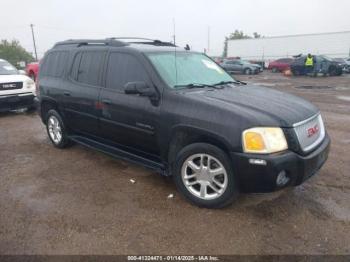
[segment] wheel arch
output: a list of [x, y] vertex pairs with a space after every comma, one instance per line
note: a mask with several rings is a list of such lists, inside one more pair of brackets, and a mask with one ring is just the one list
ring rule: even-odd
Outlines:
[[176, 126], [171, 133], [166, 154], [168, 164], [172, 165], [178, 152], [184, 147], [191, 144], [196, 143], [207, 143], [216, 146], [225, 152], [229, 156], [231, 149], [229, 142], [224, 138], [218, 134], [214, 133], [210, 131], [190, 126]]
[[43, 123], [46, 124], [46, 116], [48, 111], [52, 109], [59, 111], [58, 106], [58, 102], [50, 98], [43, 98], [40, 103], [40, 115]]

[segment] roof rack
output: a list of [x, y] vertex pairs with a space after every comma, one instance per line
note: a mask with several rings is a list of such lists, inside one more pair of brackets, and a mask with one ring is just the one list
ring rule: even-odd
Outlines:
[[160, 40], [156, 39], [143, 38], [137, 37], [111, 37], [113, 38], [108, 38], [106, 39], [116, 40], [120, 40], [127, 43], [132, 44], [144, 44], [160, 46], [171, 46], [176, 47], [176, 45], [170, 42], [164, 42]]
[[54, 47], [60, 46], [63, 45], [77, 45], [77, 47], [89, 45], [105, 45], [119, 47], [126, 46], [129, 44], [145, 44], [159, 46], [171, 46], [175, 47], [177, 46], [170, 42], [164, 42], [160, 40], [144, 38], [134, 37], [114, 37], [110, 38], [98, 40], [94, 39], [71, 39], [64, 41], [59, 42], [54, 45]]
[[70, 40], [63, 41], [56, 43], [54, 47], [61, 45], [77, 45], [79, 48], [79, 46], [90, 45], [102, 45], [117, 46], [119, 47], [128, 45], [125, 42], [112, 39], [97, 40], [95, 39], [78, 39], [74, 40], [72, 39], [68, 39]]

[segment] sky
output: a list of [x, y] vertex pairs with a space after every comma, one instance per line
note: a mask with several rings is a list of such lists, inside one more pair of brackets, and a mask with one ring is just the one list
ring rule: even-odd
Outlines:
[[204, 0], [100, 0], [96, 1], [80, 0], [9, 0], [1, 0], [0, 39], [17, 39], [29, 52], [33, 52], [33, 43], [29, 24], [33, 23], [39, 58], [56, 42], [68, 39], [89, 38], [102, 38], [123, 36], [128, 37], [134, 36], [151, 38], [166, 41], [172, 41], [175, 27], [176, 44], [180, 46], [190, 45], [193, 50], [202, 51], [208, 48], [208, 34], [209, 36], [209, 55], [222, 55], [224, 38], [236, 29], [241, 30], [250, 35], [256, 32], [264, 36], [271, 36], [329, 32], [350, 31], [350, 21], [349, 16], [350, 0]]

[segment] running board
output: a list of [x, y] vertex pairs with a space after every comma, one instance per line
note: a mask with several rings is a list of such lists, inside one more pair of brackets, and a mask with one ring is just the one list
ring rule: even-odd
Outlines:
[[161, 163], [130, 152], [124, 150], [120, 148], [113, 146], [107, 145], [83, 136], [73, 135], [68, 138], [82, 145], [99, 151], [107, 154], [114, 157], [130, 162], [141, 165], [159, 173], [166, 176], [167, 174], [165, 166]]

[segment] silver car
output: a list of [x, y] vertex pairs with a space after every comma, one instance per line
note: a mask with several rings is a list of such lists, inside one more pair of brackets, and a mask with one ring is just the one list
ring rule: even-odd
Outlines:
[[249, 75], [252, 74], [257, 74], [261, 72], [262, 71], [262, 67], [261, 66], [257, 64], [253, 64], [243, 60], [225, 60], [220, 64], [222, 68], [224, 68], [227, 72], [232, 73], [240, 73]]

